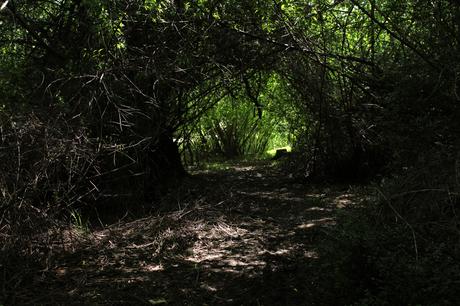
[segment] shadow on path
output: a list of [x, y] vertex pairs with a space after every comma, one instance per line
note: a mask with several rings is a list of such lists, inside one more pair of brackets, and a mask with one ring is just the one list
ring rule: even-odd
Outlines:
[[94, 232], [84, 238], [73, 251], [54, 260], [51, 269], [43, 272], [34, 280], [37, 290], [30, 290], [24, 300], [29, 304], [122, 305], [308, 305], [319, 304], [319, 261], [318, 246], [323, 238], [323, 229], [334, 225], [334, 217], [338, 209], [354, 203], [358, 198], [340, 189], [306, 187], [266, 164], [236, 164], [225, 170], [196, 172], [191, 180], [180, 190], [169, 196], [166, 202], [175, 211], [120, 224], [116, 224]]

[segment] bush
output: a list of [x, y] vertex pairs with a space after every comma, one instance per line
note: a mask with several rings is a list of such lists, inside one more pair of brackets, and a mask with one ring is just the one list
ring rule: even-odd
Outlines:
[[360, 207], [347, 210], [338, 217], [338, 227], [329, 233], [336, 239], [330, 241], [323, 251], [326, 257], [332, 259], [333, 264], [329, 267], [334, 273], [333, 286], [325, 284], [342, 299], [357, 305], [454, 305], [459, 299], [458, 285], [460, 281], [460, 245], [459, 241], [460, 231], [458, 226], [460, 219], [458, 214], [460, 185], [458, 179], [458, 159], [448, 154], [438, 154], [437, 158], [432, 158], [430, 162], [419, 165], [394, 178], [376, 189], [376, 200], [371, 201]]
[[190, 163], [198, 162], [205, 159], [220, 157], [228, 159], [251, 156], [261, 156], [266, 152], [268, 145], [273, 133], [274, 122], [263, 118], [258, 118], [254, 111], [254, 106], [246, 101], [235, 101], [227, 98], [222, 101], [193, 127], [187, 142], [183, 144], [185, 160]]

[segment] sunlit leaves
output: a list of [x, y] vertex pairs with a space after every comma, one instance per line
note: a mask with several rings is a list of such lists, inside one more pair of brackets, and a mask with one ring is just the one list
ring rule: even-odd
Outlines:
[[157, 3], [162, 1], [152, 0], [145, 0], [144, 3], [144, 7], [146, 10], [150, 10], [157, 9], [159, 5], [159, 4]]

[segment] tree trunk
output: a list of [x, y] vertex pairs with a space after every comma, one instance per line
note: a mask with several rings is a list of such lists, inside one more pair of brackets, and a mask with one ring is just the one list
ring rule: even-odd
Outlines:
[[147, 152], [146, 166], [148, 170], [148, 175], [146, 175], [145, 193], [148, 200], [155, 199], [165, 192], [166, 192], [168, 188], [177, 184], [185, 177], [188, 175], [183, 166], [177, 143], [173, 139], [171, 135], [163, 134], [159, 136], [158, 142]]

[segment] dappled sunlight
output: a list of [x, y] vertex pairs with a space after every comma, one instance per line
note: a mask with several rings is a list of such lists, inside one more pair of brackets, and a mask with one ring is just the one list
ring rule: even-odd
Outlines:
[[360, 205], [363, 203], [372, 199], [372, 197], [369, 193], [365, 196], [357, 193], [349, 192], [345, 192], [347, 193], [341, 193], [337, 195], [331, 199], [334, 206], [339, 209], [345, 208], [347, 207]]
[[153, 264], [148, 264], [142, 267], [142, 269], [143, 271], [148, 272], [156, 272], [163, 271], [164, 269], [164, 268], [160, 263], [159, 265]]
[[184, 259], [194, 263], [198, 263], [203, 266], [210, 267], [217, 265], [219, 269], [223, 269], [227, 272], [238, 273], [250, 273], [249, 270], [259, 269], [265, 266], [266, 262], [262, 259], [266, 251], [263, 244], [263, 238], [261, 231], [250, 231], [232, 224], [225, 223], [221, 221], [217, 224], [203, 227], [197, 235], [198, 239], [188, 251], [191, 254]]
[[253, 166], [234, 166], [230, 168], [238, 172], [244, 172], [254, 170], [257, 168]]
[[321, 218], [323, 219], [312, 220], [309, 222], [298, 225], [297, 228], [303, 230], [310, 229], [316, 226], [321, 226], [335, 224], [335, 219], [333, 218]]
[[281, 200], [299, 202], [305, 202], [305, 198], [292, 196], [294, 195], [293, 194], [288, 192], [281, 192], [274, 190], [276, 191], [268, 192], [254, 192], [238, 191], [238, 193], [242, 195], [246, 195], [258, 197], [262, 199], [277, 200], [275, 199]]
[[313, 227], [317, 225], [315, 224], [317, 223], [311, 222], [303, 224], [297, 226], [298, 229], [308, 229]]
[[311, 211], [309, 212], [315, 211], [326, 212], [330, 212], [334, 210], [332, 208], [324, 207], [309, 207], [311, 208], [306, 208], [305, 211]]
[[[233, 303], [237, 292], [241, 292], [242, 284], [246, 284], [248, 294], [262, 282], [270, 281], [277, 282], [276, 278], [291, 277], [292, 273], [284, 274], [283, 270], [305, 267], [320, 259], [315, 240], [319, 239], [318, 229], [335, 225], [335, 211], [341, 203], [353, 203], [355, 196], [351, 193], [347, 193], [313, 190], [297, 183], [292, 183], [291, 178], [259, 165], [228, 165], [230, 170], [220, 170], [207, 174], [198, 171], [201, 179], [193, 192], [201, 196], [188, 199], [175, 198], [183, 209], [154, 217], [148, 217], [127, 222], [122, 222], [89, 233], [80, 240], [81, 246], [59, 260], [60, 264], [53, 271], [55, 279], [61, 283], [72, 284], [61, 294], [76, 296], [81, 293], [96, 299], [100, 296], [111, 299], [105, 292], [110, 292], [114, 286], [140, 292], [141, 296], [152, 296], [153, 301], [174, 300], [198, 295], [207, 297], [217, 303]], [[308, 273], [298, 272], [299, 282], [308, 283]]]

